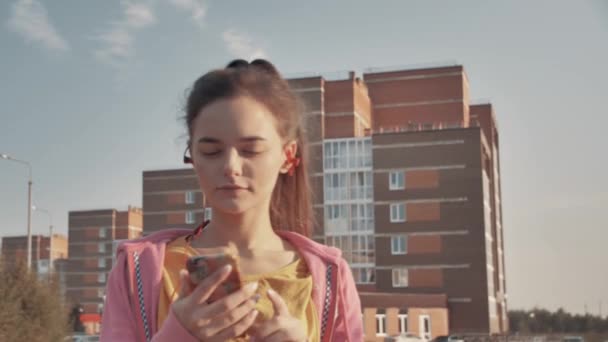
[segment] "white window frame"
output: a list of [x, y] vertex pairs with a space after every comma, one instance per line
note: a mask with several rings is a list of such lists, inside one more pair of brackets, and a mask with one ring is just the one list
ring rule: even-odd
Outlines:
[[[391, 236], [391, 254], [394, 255], [403, 255], [407, 254], [407, 236], [405, 235], [393, 235], [395, 236]], [[395, 248], [396, 243], [398, 248]], [[397, 240], [399, 242], [395, 243]]]
[[[419, 336], [423, 339], [429, 342], [432, 338], [432, 323], [430, 315], [420, 315], [419, 318], [419, 332], [420, 330]], [[424, 331], [424, 321], [428, 319], [428, 332]]]
[[195, 192], [193, 191], [186, 191], [185, 194], [185, 203], [188, 204], [194, 204], [195, 202]]
[[402, 334], [406, 334], [408, 331], [408, 314], [398, 314], [398, 321], [400, 329], [399, 333]]
[[99, 288], [97, 292], [98, 297], [99, 299], [103, 299], [105, 294], [105, 292], [103, 288]]
[[104, 258], [99, 258], [98, 261], [98, 268], [105, 268], [106, 266], [106, 259]]
[[389, 172], [389, 190], [393, 191], [396, 190], [401, 190], [405, 189], [405, 172], [401, 170], [402, 171], [393, 171]]
[[[396, 268], [392, 269], [392, 286], [396, 288], [402, 288], [409, 287], [409, 273], [407, 268]], [[403, 278], [401, 273], [399, 272], [405, 272], [406, 276], [405, 278], [406, 280], [405, 284], [401, 282]]]
[[193, 211], [187, 211], [185, 214], [185, 223], [190, 224], [194, 224], [196, 221], [196, 213]]
[[98, 243], [98, 253], [106, 253], [106, 248], [105, 243]]
[[213, 215], [212, 210], [213, 209], [209, 207], [204, 209], [204, 220], [211, 220]]
[[376, 336], [386, 336], [386, 314], [377, 314], [375, 315], [376, 321]]
[[105, 283], [106, 281], [106, 277], [105, 273], [99, 273], [98, 276], [98, 283]]
[[[389, 210], [390, 218], [390, 222], [392, 223], [396, 223], [405, 222], [406, 220], [406, 204], [404, 203], [391, 203], [390, 206], [390, 212]], [[403, 217], [399, 217], [401, 213], [403, 213]]]
[[100, 229], [99, 227], [98, 237], [104, 239], [106, 238], [106, 229], [105, 227], [101, 227]]

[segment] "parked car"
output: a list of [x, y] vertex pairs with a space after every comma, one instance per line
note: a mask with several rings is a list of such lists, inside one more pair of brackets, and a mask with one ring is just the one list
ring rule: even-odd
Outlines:
[[402, 334], [386, 336], [384, 339], [385, 342], [424, 342], [425, 340], [416, 335], [408, 333], [404, 334]]
[[562, 342], [584, 342], [584, 338], [580, 336], [565, 336], [562, 340]]
[[434, 339], [433, 338], [433, 342], [463, 342], [465, 341], [463, 337], [455, 335], [451, 335], [447, 336], [445, 335], [443, 336], [439, 336]]

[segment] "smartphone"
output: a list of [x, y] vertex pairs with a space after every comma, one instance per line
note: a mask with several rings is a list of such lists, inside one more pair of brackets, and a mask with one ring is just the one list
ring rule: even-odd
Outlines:
[[219, 248], [197, 249], [200, 254], [187, 259], [186, 268], [189, 274], [190, 281], [195, 285], [199, 283], [217, 270], [228, 264], [232, 265], [232, 272], [228, 277], [214, 292], [207, 301], [212, 302], [236, 291], [241, 288], [241, 278], [238, 265], [238, 255], [235, 250], [227, 247]]

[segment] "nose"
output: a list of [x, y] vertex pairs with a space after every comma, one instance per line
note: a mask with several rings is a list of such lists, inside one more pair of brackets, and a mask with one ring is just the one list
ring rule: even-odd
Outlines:
[[240, 176], [242, 173], [242, 164], [240, 156], [236, 149], [230, 149], [227, 153], [224, 168], [224, 175], [228, 177]]

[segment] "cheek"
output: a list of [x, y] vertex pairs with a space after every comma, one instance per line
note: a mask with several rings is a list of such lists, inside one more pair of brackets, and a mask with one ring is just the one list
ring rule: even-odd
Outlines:
[[195, 165], [194, 168], [196, 174], [199, 182], [199, 184], [203, 191], [210, 188], [211, 187], [213, 182], [212, 179], [213, 179], [211, 169], [208, 164], [204, 167], [200, 165]]
[[272, 156], [274, 157], [263, 158], [251, 162], [248, 167], [250, 175], [255, 180], [258, 185], [263, 185], [263, 187], [274, 187], [274, 183], [275, 183], [280, 171], [282, 165], [280, 157]]

